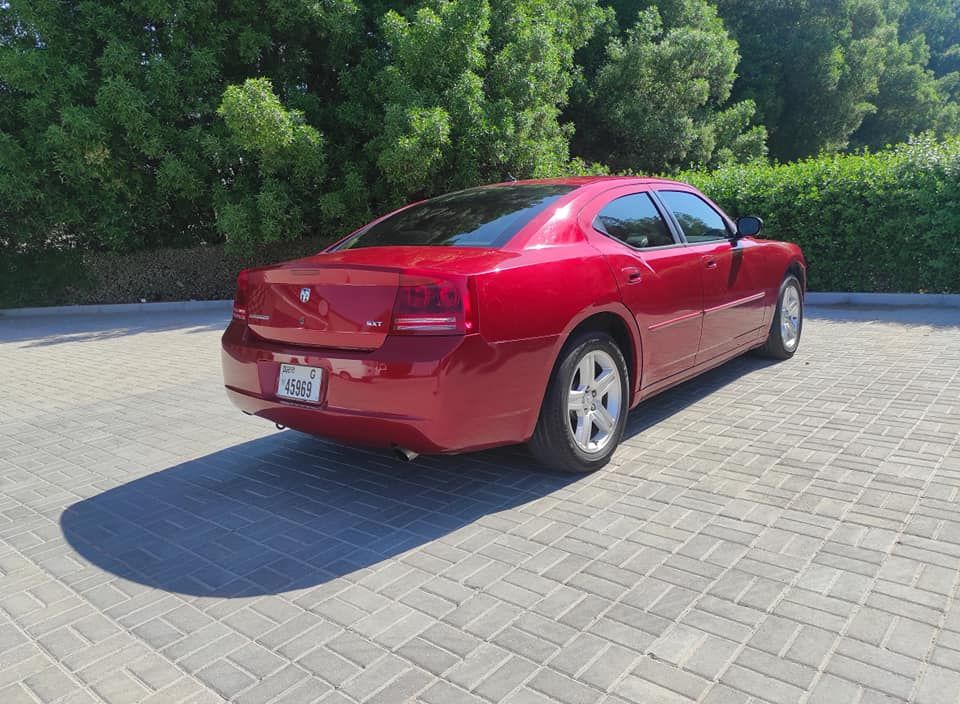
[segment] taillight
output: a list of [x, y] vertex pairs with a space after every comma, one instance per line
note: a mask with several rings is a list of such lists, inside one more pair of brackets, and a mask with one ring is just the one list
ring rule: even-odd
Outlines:
[[471, 333], [477, 331], [477, 317], [470, 286], [466, 280], [456, 280], [427, 276], [402, 274], [400, 278], [393, 314], [392, 331], [398, 334], [415, 334], [434, 335]]
[[244, 321], [247, 319], [247, 312], [249, 281], [249, 271], [245, 269], [240, 271], [237, 277], [237, 284], [233, 307], [233, 319]]

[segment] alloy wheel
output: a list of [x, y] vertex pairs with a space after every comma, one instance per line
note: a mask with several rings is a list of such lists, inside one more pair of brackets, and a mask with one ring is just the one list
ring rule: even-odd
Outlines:
[[585, 354], [578, 364], [570, 382], [567, 406], [570, 428], [574, 441], [583, 452], [596, 453], [603, 451], [614, 436], [623, 407], [622, 388], [619, 370], [611, 355], [602, 350], [593, 350]]
[[780, 322], [782, 343], [785, 349], [791, 352], [797, 347], [799, 341], [802, 311], [800, 295], [795, 286], [789, 284], [784, 290], [780, 313]]

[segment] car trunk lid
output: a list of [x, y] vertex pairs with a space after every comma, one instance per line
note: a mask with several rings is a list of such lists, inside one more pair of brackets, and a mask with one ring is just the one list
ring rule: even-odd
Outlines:
[[379, 348], [388, 334], [400, 276], [400, 271], [380, 268], [322, 265], [305, 260], [277, 267], [251, 270], [249, 277], [250, 294], [246, 320], [251, 330], [261, 338], [281, 343], [321, 347], [369, 350]]

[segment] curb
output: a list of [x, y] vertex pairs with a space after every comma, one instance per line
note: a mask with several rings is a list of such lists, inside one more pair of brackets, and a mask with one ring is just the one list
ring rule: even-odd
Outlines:
[[46, 316], [107, 314], [128, 314], [139, 313], [143, 314], [173, 312], [210, 311], [229, 311], [232, 307], [232, 300], [192, 300], [188, 301], [153, 302], [147, 303], [78, 305], [0, 309], [0, 319]]
[[820, 306], [883, 307], [924, 307], [947, 308], [960, 308], [960, 294], [927, 294], [905, 293], [870, 293], [848, 292], [808, 292], [804, 299], [809, 305]]
[[[0, 319], [47, 316], [72, 315], [114, 314], [208, 311], [229, 311], [232, 307], [232, 300], [180, 301], [120, 304], [73, 305], [0, 309]], [[857, 292], [808, 292], [805, 297], [806, 304], [816, 306], [960, 308], [960, 294], [861, 293]]]

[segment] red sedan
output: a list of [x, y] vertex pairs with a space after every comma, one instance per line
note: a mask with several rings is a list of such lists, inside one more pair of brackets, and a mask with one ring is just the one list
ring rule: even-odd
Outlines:
[[754, 239], [763, 225], [758, 218], [744, 217], [735, 222], [690, 185], [661, 179], [584, 177], [499, 184], [460, 191], [407, 206], [370, 223], [313, 257], [240, 272], [232, 321], [222, 338], [224, 379], [229, 398], [242, 410], [291, 428], [351, 443], [393, 447], [408, 460], [418, 453], [451, 453], [525, 442], [545, 465], [567, 471], [592, 471], [606, 464], [622, 437], [629, 410], [644, 399], [754, 348], [782, 360], [796, 352], [802, 327], [806, 264], [800, 249], [794, 244]]

